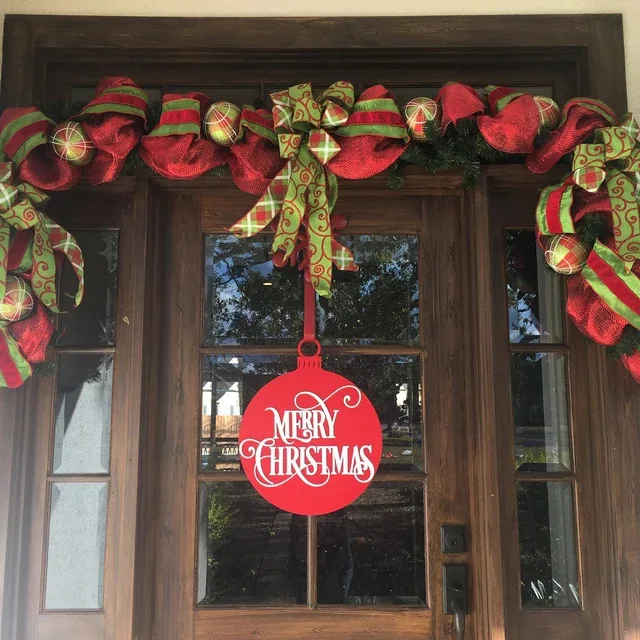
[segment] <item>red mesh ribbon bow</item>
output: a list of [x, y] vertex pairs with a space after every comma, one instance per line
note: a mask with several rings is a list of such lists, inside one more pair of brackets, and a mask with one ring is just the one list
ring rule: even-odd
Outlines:
[[140, 155], [147, 164], [164, 177], [171, 179], [194, 179], [207, 173], [216, 167], [225, 164], [228, 159], [228, 150], [200, 136], [202, 118], [211, 101], [205, 94], [194, 92], [185, 94], [166, 94], [163, 98], [162, 112], [158, 126], [148, 135], [142, 137], [140, 145]]
[[[364, 92], [354, 105], [354, 88], [349, 82], [336, 82], [316, 99], [309, 84], [301, 84], [271, 95], [274, 105], [271, 116], [262, 111], [244, 109], [239, 146], [245, 150], [247, 143], [255, 144], [254, 153], [268, 154], [270, 159], [247, 162], [245, 153], [235, 154], [230, 166], [237, 184], [251, 193], [262, 180], [269, 180], [266, 190], [253, 208], [230, 229], [241, 238], [257, 234], [278, 218], [272, 249], [281, 265], [286, 262], [302, 242], [309, 242], [305, 249], [309, 258], [308, 274], [314, 288], [321, 296], [331, 296], [331, 272], [332, 264], [343, 270], [356, 270], [351, 252], [337, 242], [331, 231], [330, 217], [337, 197], [337, 176], [354, 179], [369, 177], [385, 169], [399, 157], [406, 147], [408, 138], [404, 122], [390, 94], [381, 86], [373, 87]], [[259, 164], [271, 171], [280, 166], [275, 176], [261, 174], [257, 168]], [[302, 223], [306, 228], [306, 237], [299, 232]], [[248, 140], [242, 139], [248, 132], [254, 135]], [[268, 147], [261, 139], [270, 141]], [[285, 159], [284, 166], [278, 158]]]
[[436, 102], [440, 103], [442, 110], [442, 121], [441, 126], [443, 133], [450, 124], [456, 125], [458, 121], [476, 115], [484, 113], [485, 109], [484, 103], [479, 95], [473, 88], [461, 83], [453, 82], [449, 82], [441, 87], [436, 97]]
[[[33, 318], [10, 324], [0, 322], [0, 386], [17, 386], [32, 374], [29, 363], [44, 359], [44, 350], [51, 337], [51, 325], [44, 310], [45, 306], [55, 312], [59, 311], [56, 290], [56, 267], [55, 252], [60, 252], [68, 258], [79, 280], [75, 301], [78, 305], [82, 299], [84, 288], [84, 263], [82, 253], [73, 236], [38, 210], [39, 206], [48, 200], [48, 196], [27, 183], [13, 184], [12, 162], [0, 162], [0, 300], [4, 299], [6, 288], [6, 278], [8, 269], [21, 274], [30, 281], [35, 297], [36, 314]], [[12, 239], [12, 229], [19, 231]], [[11, 337], [12, 332], [18, 342]]]
[[85, 169], [85, 174], [89, 182], [94, 185], [114, 180], [122, 169], [129, 154], [137, 145], [144, 131], [150, 98], [130, 79], [125, 77], [108, 77], [102, 79], [97, 86], [95, 98], [74, 119], [82, 122], [83, 128], [97, 150], [95, 157]]
[[29, 108], [7, 108], [0, 117], [0, 160], [5, 156], [11, 159], [17, 169], [18, 176], [21, 181], [39, 189], [56, 190], [65, 190], [71, 188], [81, 177], [80, 169], [72, 166], [54, 153], [48, 143], [50, 134], [56, 125], [34, 106]]
[[482, 115], [477, 118], [478, 127], [485, 140], [494, 148], [507, 153], [528, 153], [532, 151], [534, 142], [540, 126], [540, 118], [539, 111], [533, 96], [504, 87], [490, 86], [486, 88], [491, 115]]

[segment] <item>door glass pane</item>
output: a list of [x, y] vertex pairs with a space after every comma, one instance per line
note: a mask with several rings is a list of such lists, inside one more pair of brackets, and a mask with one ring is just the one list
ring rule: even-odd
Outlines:
[[[423, 443], [420, 374], [420, 359], [416, 356], [328, 356], [323, 359], [325, 368], [345, 376], [363, 390], [373, 404], [380, 420], [383, 437], [383, 453], [380, 468], [384, 470], [409, 470], [422, 468], [422, 449]], [[277, 376], [296, 369], [296, 358], [273, 356], [204, 356], [203, 361], [202, 419], [200, 444], [202, 470], [241, 470], [237, 444], [242, 413], [257, 391]]]
[[221, 604], [263, 605], [275, 606], [306, 603], [306, 579], [307, 519], [280, 510], [266, 502], [248, 483], [200, 483], [198, 551], [198, 606]]
[[518, 526], [519, 532], [522, 606], [526, 608], [576, 608], [580, 606], [573, 507], [572, 485], [568, 482], [523, 482], [518, 484]]
[[103, 602], [103, 582], [108, 485], [103, 482], [90, 483], [52, 483], [51, 488], [51, 508], [48, 545], [45, 609], [101, 609]]
[[71, 266], [65, 261], [62, 271], [62, 286], [61, 307], [63, 312], [58, 318], [58, 326], [60, 333], [57, 344], [93, 347], [112, 345], [115, 343], [115, 324], [118, 258], [118, 231], [83, 231], [73, 233], [84, 255], [86, 288], [83, 301], [80, 307], [74, 308], [74, 298], [77, 287], [77, 279]]
[[380, 483], [373, 485], [353, 504], [337, 512], [318, 518], [318, 603], [325, 604], [423, 605], [426, 601], [424, 548], [425, 526], [423, 485], [417, 484]]
[[508, 301], [510, 342], [515, 343], [561, 343], [563, 339], [562, 290], [562, 279], [548, 268], [541, 250], [536, 243], [534, 230], [507, 230], [506, 238], [507, 297]]
[[360, 235], [356, 236], [342, 236], [341, 241], [353, 251], [359, 268], [357, 272], [333, 270], [334, 293], [331, 298], [318, 298], [318, 334], [325, 344], [348, 344], [415, 343], [419, 338], [418, 273], [418, 237], [405, 235]]
[[200, 446], [201, 450], [201, 470], [242, 470], [238, 450], [238, 437], [241, 418], [245, 409], [258, 390], [279, 375], [296, 369], [296, 357], [262, 356], [204, 356], [202, 362], [202, 417]]
[[416, 356], [348, 356], [328, 356], [324, 358], [324, 367], [349, 379], [367, 395], [376, 409], [381, 425], [383, 440], [383, 452], [379, 470], [415, 470], [423, 468], [422, 455], [423, 437], [420, 372], [420, 358]]
[[113, 374], [113, 358], [102, 354], [90, 355], [80, 355], [62, 354], [59, 359], [54, 445], [52, 469], [55, 474], [80, 474], [109, 473], [109, 464], [110, 434]]
[[570, 470], [572, 466], [567, 405], [567, 394], [565, 356], [561, 354], [547, 353], [513, 353], [511, 359], [512, 403], [515, 434], [515, 451], [516, 467], [521, 471], [541, 472]]
[[302, 296], [303, 286], [302, 273], [294, 267], [276, 268], [272, 263], [269, 252], [272, 238], [265, 235], [247, 239], [239, 239], [234, 236], [210, 235], [205, 238], [205, 279], [204, 344], [297, 344], [302, 334]]

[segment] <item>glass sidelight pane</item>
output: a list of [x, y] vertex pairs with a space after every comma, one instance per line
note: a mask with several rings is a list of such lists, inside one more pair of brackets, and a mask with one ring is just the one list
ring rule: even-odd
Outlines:
[[62, 271], [62, 287], [61, 306], [64, 313], [59, 316], [58, 325], [60, 332], [59, 345], [68, 345], [94, 347], [114, 345], [115, 341], [115, 321], [118, 266], [118, 231], [83, 231], [73, 233], [84, 255], [86, 288], [83, 302], [78, 308], [74, 307], [74, 298], [77, 286], [77, 280], [71, 266], [65, 261]]
[[338, 512], [318, 518], [318, 604], [336, 604], [413, 605], [426, 603], [424, 546], [425, 542], [424, 495], [422, 483], [401, 484], [391, 482], [371, 485], [356, 502]]
[[547, 353], [512, 353], [511, 358], [512, 403], [515, 435], [515, 453], [516, 467], [521, 471], [546, 472], [571, 470], [571, 454], [569, 423], [567, 407], [567, 391], [565, 357], [561, 354]]
[[526, 608], [576, 608], [580, 606], [576, 549], [572, 485], [568, 482], [523, 482], [518, 484], [518, 526], [519, 532], [522, 606]]
[[296, 267], [274, 268], [270, 255], [271, 238], [265, 235], [247, 239], [239, 239], [234, 236], [211, 235], [205, 237], [205, 277], [204, 344], [297, 344], [302, 334], [302, 299], [303, 285], [302, 274]]
[[90, 355], [62, 354], [59, 358], [58, 381], [52, 470], [54, 474], [107, 474], [109, 470], [110, 436], [113, 374], [113, 356], [100, 354]]
[[103, 583], [108, 485], [104, 482], [89, 483], [52, 483], [51, 488], [51, 507], [48, 542], [45, 608], [50, 610], [71, 609], [101, 609], [103, 602]]
[[276, 605], [306, 604], [306, 581], [307, 517], [294, 515], [280, 510], [266, 502], [248, 483], [200, 483], [198, 550], [198, 606], [222, 604], [265, 605]]
[[419, 337], [418, 248], [419, 244], [417, 236], [401, 235], [359, 235], [355, 236], [343, 236], [341, 241], [354, 252], [359, 268], [357, 272], [333, 270], [334, 294], [331, 298], [318, 298], [318, 332], [322, 343], [339, 345], [397, 343], [405, 344], [418, 342]]
[[507, 293], [509, 316], [509, 330], [511, 343], [561, 343], [563, 339], [563, 317], [561, 309], [562, 299], [562, 279], [547, 267], [542, 252], [536, 242], [534, 230], [507, 230], [506, 237]]

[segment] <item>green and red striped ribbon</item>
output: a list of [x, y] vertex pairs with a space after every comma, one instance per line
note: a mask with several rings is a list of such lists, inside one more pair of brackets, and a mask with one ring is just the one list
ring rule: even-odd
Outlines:
[[582, 270], [582, 274], [588, 283], [603, 301], [615, 312], [626, 320], [635, 328], [640, 330], [640, 278], [632, 271], [628, 272], [623, 260], [619, 257], [617, 253], [597, 240], [588, 258], [586, 267]]

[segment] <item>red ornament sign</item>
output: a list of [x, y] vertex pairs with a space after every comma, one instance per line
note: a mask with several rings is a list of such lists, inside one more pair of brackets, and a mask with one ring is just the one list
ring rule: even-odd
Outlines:
[[244, 470], [253, 486], [267, 501], [283, 510], [302, 515], [321, 515], [341, 509], [351, 503], [364, 492], [376, 473], [382, 454], [382, 437], [379, 419], [372, 404], [363, 392], [346, 378], [321, 368], [319, 357], [300, 357], [297, 370], [276, 378], [259, 391], [244, 412], [239, 435], [239, 452]]

